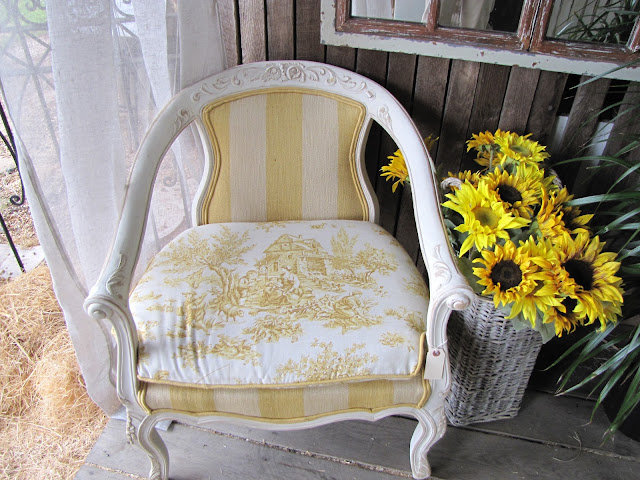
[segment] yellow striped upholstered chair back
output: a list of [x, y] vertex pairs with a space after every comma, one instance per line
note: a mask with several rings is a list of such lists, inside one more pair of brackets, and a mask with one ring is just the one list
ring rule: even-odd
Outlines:
[[211, 102], [202, 109], [202, 123], [211, 143], [213, 160], [207, 184], [201, 186], [198, 224], [225, 222], [334, 219], [369, 220], [372, 215], [365, 196], [366, 180], [361, 182], [358, 173], [358, 143], [365, 126], [366, 110], [362, 103], [331, 92], [286, 86], [266, 88], [229, 95]]

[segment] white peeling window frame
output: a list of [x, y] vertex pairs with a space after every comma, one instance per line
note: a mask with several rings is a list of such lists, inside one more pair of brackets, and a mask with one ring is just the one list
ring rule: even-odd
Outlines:
[[[555, 0], [524, 0], [519, 25], [515, 33], [438, 26], [439, 0], [425, 0], [424, 14], [420, 22], [408, 22], [395, 19], [386, 19], [355, 17], [350, 14], [354, 0], [321, 0], [321, 40], [325, 45], [343, 46], [388, 51], [515, 66], [584, 75], [598, 75], [608, 73], [607, 77], [640, 82], [640, 23], [638, 19], [626, 45], [566, 41], [546, 38], [545, 32], [548, 28]], [[635, 61], [634, 65], [610, 72], [616, 68]]]

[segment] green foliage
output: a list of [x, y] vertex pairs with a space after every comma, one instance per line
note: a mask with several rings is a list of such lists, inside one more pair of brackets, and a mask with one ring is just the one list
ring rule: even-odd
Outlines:
[[[640, 0], [609, 0], [605, 2], [590, 0], [580, 12], [574, 12], [571, 17], [555, 35], [556, 37], [571, 40], [603, 43], [626, 44], [628, 40], [636, 19], [640, 13]], [[584, 13], [591, 10], [593, 13]]]
[[[621, 149], [609, 156], [586, 156], [562, 162], [598, 162], [595, 166], [588, 167], [597, 175], [609, 170], [616, 172], [611, 183], [604, 193], [591, 195], [574, 200], [572, 204], [592, 208], [594, 217], [591, 223], [595, 233], [607, 242], [608, 249], [618, 251], [618, 259], [622, 264], [619, 274], [622, 278], [625, 291], [623, 317], [628, 318], [640, 314], [640, 303], [638, 299], [640, 291], [640, 179], [640, 162], [631, 160], [630, 153], [640, 148], [640, 134], [625, 134]], [[565, 352], [553, 365], [557, 364], [566, 359], [572, 360], [559, 379], [559, 392], [568, 393], [587, 385], [591, 386], [593, 394], [597, 394], [594, 412], [614, 388], [622, 388], [625, 392], [622, 403], [606, 434], [609, 439], [633, 409], [640, 405], [640, 323], [633, 328], [621, 333], [622, 328], [610, 324], [604, 331], [594, 329]], [[627, 105], [621, 103], [613, 122], [622, 120], [625, 124], [636, 125], [640, 122], [640, 104]], [[579, 366], [601, 358], [605, 353], [608, 359], [600, 362], [590, 375], [576, 383], [571, 378]], [[640, 2], [629, 2], [637, 8]]]

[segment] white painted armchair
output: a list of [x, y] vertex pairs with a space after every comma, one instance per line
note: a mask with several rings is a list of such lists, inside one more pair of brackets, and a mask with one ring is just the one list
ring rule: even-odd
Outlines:
[[[117, 390], [128, 414], [127, 434], [150, 456], [152, 479], [168, 479], [168, 452], [155, 427], [160, 420], [172, 420], [197, 425], [226, 421], [272, 430], [306, 428], [346, 419], [376, 420], [394, 414], [411, 415], [419, 421], [411, 442], [410, 463], [416, 479], [430, 476], [426, 452], [445, 432], [444, 399], [450, 387], [446, 325], [451, 309], [465, 309], [473, 296], [457, 269], [444, 231], [433, 167], [420, 136], [406, 111], [384, 88], [352, 72], [313, 62], [252, 63], [217, 74], [177, 94], [155, 119], [138, 152], [113, 247], [100, 278], [84, 304], [92, 318], [112, 323], [117, 337]], [[154, 177], [164, 154], [181, 131], [193, 122], [198, 128], [208, 161], [193, 207], [193, 224], [156, 255], [134, 289], [131, 280], [144, 232]], [[397, 241], [376, 224], [378, 204], [364, 170], [364, 146], [372, 121], [380, 123], [398, 145], [407, 160], [420, 245], [429, 275], [430, 298], [422, 277]]]

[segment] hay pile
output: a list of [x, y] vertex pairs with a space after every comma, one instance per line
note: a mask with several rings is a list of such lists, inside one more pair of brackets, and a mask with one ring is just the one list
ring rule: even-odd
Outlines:
[[48, 267], [41, 266], [9, 283], [0, 285], [0, 479], [72, 479], [108, 420], [87, 395], [60, 309], [53, 292]]

